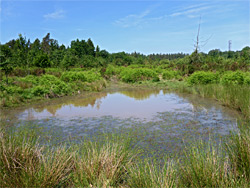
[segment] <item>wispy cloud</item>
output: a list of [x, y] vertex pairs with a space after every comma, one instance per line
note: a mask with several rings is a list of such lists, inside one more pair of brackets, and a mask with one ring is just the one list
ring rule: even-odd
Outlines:
[[56, 10], [55, 12], [49, 13], [45, 15], [44, 16], [45, 19], [60, 19], [65, 17], [65, 11], [61, 9], [62, 10]]
[[212, 8], [211, 6], [198, 5], [196, 6], [192, 6], [189, 8], [187, 8], [181, 11], [177, 11], [171, 14], [170, 16], [172, 17], [181, 16], [185, 16], [190, 18], [194, 18], [199, 17], [201, 13], [205, 10]]
[[78, 31], [86, 31], [88, 29], [84, 28], [78, 28], [74, 30]]
[[149, 10], [147, 10], [139, 14], [131, 14], [127, 16], [116, 21], [115, 22], [116, 25], [126, 28], [130, 27], [137, 26], [145, 22], [145, 18], [151, 11]]

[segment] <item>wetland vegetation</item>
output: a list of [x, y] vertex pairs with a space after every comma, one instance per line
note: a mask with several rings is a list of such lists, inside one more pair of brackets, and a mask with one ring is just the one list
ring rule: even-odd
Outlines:
[[[212, 50], [208, 54], [195, 51], [190, 55], [181, 53], [175, 54], [157, 54], [145, 55], [138, 53], [110, 53], [95, 46], [91, 40], [73, 40], [68, 48], [58, 44], [57, 40], [51, 39], [49, 32], [42, 40], [36, 39], [33, 43], [21, 35], [5, 44], [1, 44], [0, 93], [1, 120], [0, 143], [0, 187], [56, 187], [60, 186], [89, 187], [244, 187], [250, 186], [250, 134], [249, 130], [250, 108], [250, 47], [246, 47], [239, 51], [222, 52], [218, 49]], [[116, 117], [113, 112], [108, 114], [110, 108], [120, 113]], [[143, 112], [141, 117], [136, 115], [136, 111]], [[137, 110], [136, 103], [140, 104]]]

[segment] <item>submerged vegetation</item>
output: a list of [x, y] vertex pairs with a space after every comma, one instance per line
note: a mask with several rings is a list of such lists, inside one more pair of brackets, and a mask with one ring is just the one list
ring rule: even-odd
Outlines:
[[[87, 91], [99, 91], [106, 87], [109, 82], [123, 82], [135, 86], [160, 87], [187, 93], [195, 94], [205, 97], [213, 98], [222, 104], [241, 112], [248, 121], [250, 117], [250, 47], [246, 47], [239, 51], [222, 52], [218, 49], [212, 50], [206, 54], [195, 52], [190, 55], [181, 53], [175, 54], [157, 54], [145, 55], [135, 52], [130, 54], [123, 52], [111, 54], [105, 50], [100, 50], [99, 46], [95, 47], [91, 39], [85, 40], [73, 40], [68, 48], [58, 44], [57, 40], [51, 39], [49, 32], [42, 40], [36, 39], [33, 43], [21, 35], [5, 44], [0, 44], [0, 107], [12, 107], [38, 100], [73, 95]], [[81, 144], [69, 143], [58, 146], [50, 146], [46, 143], [42, 145], [37, 138], [37, 134], [18, 129], [18, 134], [10, 133], [6, 127], [0, 131], [0, 187], [53, 187], [64, 186], [87, 187], [219, 187], [250, 187], [250, 138], [249, 125], [245, 123], [232, 133], [229, 141], [224, 145], [216, 146], [211, 142], [206, 143], [201, 141], [192, 146], [186, 148], [184, 157], [176, 159], [165, 156], [164, 160], [154, 161], [146, 157], [139, 157], [139, 152], [136, 147], [132, 147], [128, 138], [109, 138], [103, 142], [87, 141]]]

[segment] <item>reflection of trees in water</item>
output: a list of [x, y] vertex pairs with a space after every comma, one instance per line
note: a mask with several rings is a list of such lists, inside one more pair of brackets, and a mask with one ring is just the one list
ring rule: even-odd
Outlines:
[[100, 108], [101, 100], [99, 99], [105, 98], [107, 95], [107, 93], [100, 92], [102, 93], [95, 93], [90, 96], [82, 98], [76, 98], [69, 100], [62, 100], [61, 99], [60, 104], [53, 104], [40, 108], [33, 109], [37, 112], [41, 112], [45, 110], [46, 110], [52, 114], [53, 115], [55, 115], [57, 111], [58, 110], [62, 108], [63, 106], [72, 105], [76, 107], [86, 107], [90, 105], [93, 107], [94, 107], [96, 103], [96, 108], [98, 109]]
[[[61, 100], [61, 103], [57, 104], [53, 104], [45, 106], [41, 108], [40, 107], [35, 109], [33, 109], [37, 112], [41, 112], [45, 110], [46, 110], [55, 116], [56, 112], [64, 106], [68, 105], [72, 105], [76, 107], [85, 107], [89, 106], [89, 105], [98, 109], [100, 109], [101, 103], [102, 103], [102, 99], [106, 97], [108, 93], [104, 92], [99, 92], [101, 93], [96, 93], [92, 94], [89, 96], [82, 98], [77, 97], [71, 100]], [[127, 90], [119, 91], [118, 93], [120, 93], [131, 98], [133, 98], [137, 100], [143, 100], [147, 99], [151, 96], [153, 95], [157, 96], [160, 92], [160, 90], [154, 89], [156, 90], [142, 89], [130, 89], [132, 90]], [[117, 93], [117, 90], [113, 92], [109, 92], [109, 94]]]
[[121, 91], [118, 93], [124, 94], [124, 95], [137, 100], [144, 100], [150, 98], [150, 96], [154, 95], [157, 96], [160, 92], [160, 90], [154, 89], [156, 90], [141, 89], [137, 89], [135, 90], [129, 90]]

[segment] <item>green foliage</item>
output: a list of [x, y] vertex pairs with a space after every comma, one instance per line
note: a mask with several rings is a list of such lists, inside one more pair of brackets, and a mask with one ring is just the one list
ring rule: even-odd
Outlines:
[[4, 62], [0, 62], [0, 66], [2, 71], [4, 71], [6, 78], [6, 82], [8, 85], [8, 78], [9, 74], [13, 71], [13, 65], [10, 61], [9, 59], [5, 60]]
[[34, 85], [37, 85], [39, 81], [39, 77], [32, 75], [28, 75], [28, 76], [21, 78], [17, 79], [20, 81], [26, 83], [30, 83]]
[[221, 79], [221, 83], [225, 85], [242, 85], [244, 82], [244, 78], [245, 76], [243, 72], [242, 72], [236, 71], [238, 72], [227, 72], [223, 75]]
[[121, 67], [110, 65], [108, 65], [105, 71], [105, 75], [109, 77], [116, 75], [120, 75], [121, 72], [126, 69], [125, 67]]
[[53, 97], [67, 94], [71, 92], [72, 92], [70, 85], [69, 85], [62, 81], [58, 78], [52, 75], [44, 75], [40, 77], [39, 81], [39, 85], [41, 88], [37, 87], [33, 89], [36, 89], [34, 90], [40, 92], [44, 94], [46, 94], [50, 97]]
[[71, 52], [69, 52], [65, 54], [63, 59], [61, 63], [62, 67], [66, 68], [67, 70], [70, 66], [71, 67], [77, 64], [79, 60], [77, 56], [76, 56]]
[[154, 79], [157, 80], [158, 74], [153, 70], [145, 68], [132, 69], [126, 68], [128, 69], [124, 69], [120, 74], [122, 81], [129, 83], [130, 82], [134, 83], [135, 82], [141, 81], [150, 80]]
[[168, 70], [170, 71], [163, 71], [162, 76], [162, 78], [167, 80], [178, 79], [182, 77], [180, 75], [179, 72], [175, 71], [172, 71]]
[[34, 61], [34, 65], [38, 67], [44, 68], [52, 66], [51, 65], [51, 63], [50, 63], [48, 55], [44, 53], [41, 53], [35, 57]]
[[191, 85], [202, 84], [204, 84], [202, 85], [209, 84], [218, 83], [218, 74], [217, 74], [210, 72], [199, 71], [194, 73], [188, 78], [187, 82]]
[[99, 72], [89, 71], [82, 71], [78, 72], [74, 71], [67, 71], [69, 72], [64, 72], [61, 77], [61, 81], [62, 80], [66, 82], [80, 81], [85, 82], [92, 82], [98, 80], [102, 79], [101, 78], [101, 76]]

